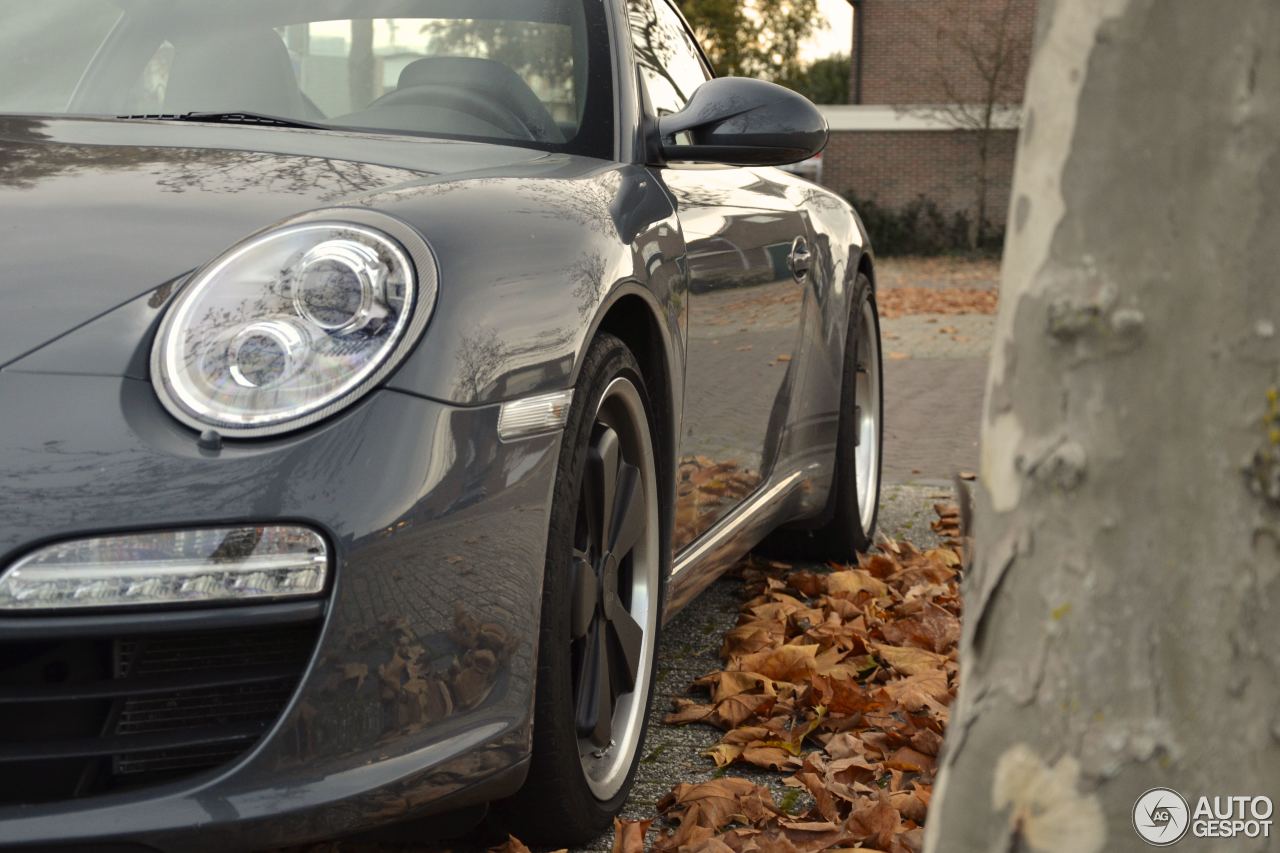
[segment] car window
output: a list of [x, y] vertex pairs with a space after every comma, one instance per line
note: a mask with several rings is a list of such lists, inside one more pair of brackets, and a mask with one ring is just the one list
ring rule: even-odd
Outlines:
[[[122, 15], [118, 6], [105, 0], [60, 0], [56, 3], [25, 0], [0, 0], [0, 112], [56, 112], [65, 110], [85, 69]], [[76, 27], [60, 27], [60, 22], [69, 18], [76, 20]]]
[[369, 20], [330, 20], [281, 27], [276, 30], [289, 48], [302, 92], [326, 116], [342, 116], [363, 110], [398, 87], [406, 68], [427, 57], [460, 57], [496, 61], [511, 70], [532, 90], [562, 128], [575, 132], [578, 119], [575, 90], [573, 33], [569, 25], [531, 21], [422, 18], [388, 18]]
[[666, 0], [629, 0], [629, 13], [633, 35], [633, 44], [641, 78], [653, 110], [659, 116], [680, 112], [697, 89], [708, 80], [709, 76], [698, 49], [682, 20]]
[[493, 141], [601, 156], [613, 150], [612, 67], [607, 17], [599, 0], [53, 0], [0, 0], [0, 113], [111, 116], [180, 116], [192, 113], [256, 113], [331, 127]]
[[155, 52], [144, 68], [140, 76], [130, 89], [127, 106], [121, 111], [126, 114], [156, 114], [163, 113], [168, 80], [173, 66], [175, 54], [174, 45], [166, 39]]

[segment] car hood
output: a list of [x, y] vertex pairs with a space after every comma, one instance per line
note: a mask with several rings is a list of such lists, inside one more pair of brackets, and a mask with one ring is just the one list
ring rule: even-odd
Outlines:
[[545, 152], [509, 146], [368, 134], [182, 123], [0, 117], [0, 342], [0, 368], [125, 303], [208, 262], [243, 237], [290, 216], [313, 209], [361, 204], [369, 196], [394, 188], [546, 158]]

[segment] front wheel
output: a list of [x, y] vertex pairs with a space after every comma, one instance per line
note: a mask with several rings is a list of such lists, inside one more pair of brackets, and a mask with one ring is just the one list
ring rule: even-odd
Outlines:
[[506, 810], [512, 829], [525, 840], [577, 845], [603, 832], [623, 806], [633, 779], [647, 725], [646, 712], [652, 684], [664, 580], [669, 569], [668, 549], [663, 547], [652, 408], [638, 363], [623, 341], [603, 334], [592, 345], [582, 368], [562, 447], [552, 510], [540, 631], [533, 753], [528, 781]]

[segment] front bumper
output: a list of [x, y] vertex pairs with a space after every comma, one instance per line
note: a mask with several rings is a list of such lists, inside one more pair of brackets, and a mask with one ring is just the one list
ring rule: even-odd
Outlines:
[[[0, 804], [0, 845], [136, 843], [163, 850], [250, 850], [327, 838], [395, 820], [497, 799], [513, 792], [522, 781], [530, 744], [535, 648], [551, 497], [559, 448], [558, 434], [503, 444], [497, 439], [498, 406], [464, 410], [392, 391], [377, 392], [333, 421], [299, 435], [263, 442], [229, 442], [217, 454], [200, 449], [194, 434], [171, 421], [146, 383], [128, 379], [5, 372], [0, 381], [0, 567], [40, 544], [99, 533], [285, 521], [303, 522], [327, 533], [336, 555], [334, 579], [314, 654], [281, 718], [246, 755], [228, 766], [160, 786], [22, 806]], [[405, 688], [404, 657], [415, 653], [423, 678], [449, 687], [449, 698], [426, 705]], [[0, 648], [7, 632], [29, 616], [0, 618]], [[221, 619], [255, 619], [249, 608], [212, 614]]]

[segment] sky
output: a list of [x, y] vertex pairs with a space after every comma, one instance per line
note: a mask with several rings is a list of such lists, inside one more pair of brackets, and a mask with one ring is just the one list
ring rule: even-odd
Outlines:
[[819, 0], [819, 13], [825, 22], [827, 27], [816, 32], [803, 49], [804, 57], [810, 60], [827, 56], [834, 53], [847, 53], [851, 52], [852, 36], [852, 8], [848, 0]]

